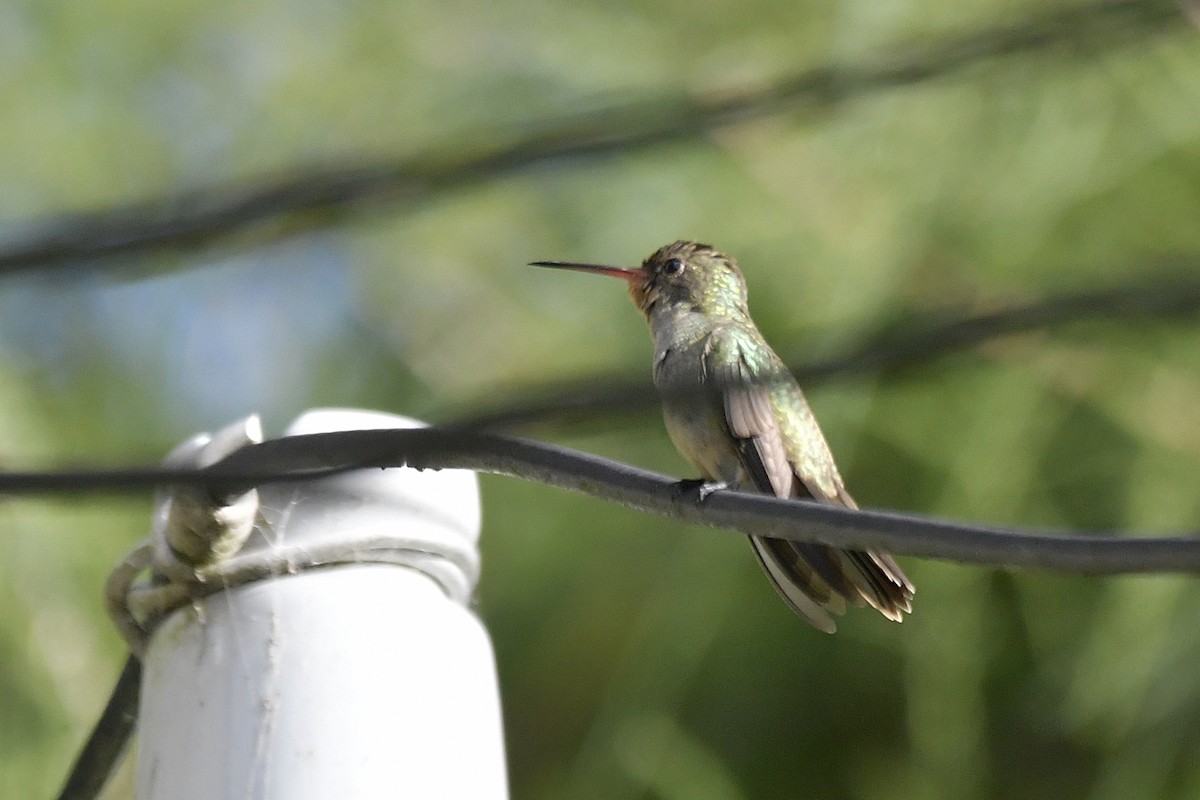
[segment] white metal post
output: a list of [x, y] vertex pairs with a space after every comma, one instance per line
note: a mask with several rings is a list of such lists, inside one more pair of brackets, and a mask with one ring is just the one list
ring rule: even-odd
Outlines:
[[[260, 487], [262, 518], [247, 546], [297, 552], [316, 542], [372, 542], [372, 563], [339, 564], [254, 583], [221, 592], [173, 614], [155, 631], [145, 655], [136, 794], [142, 800], [177, 798], [283, 798], [287, 800], [399, 798], [506, 798], [507, 790], [500, 710], [493, 654], [486, 630], [466, 606], [476, 582], [480, 509], [475, 474], [461, 470], [429, 471], [394, 469], [355, 472], [315, 482]], [[288, 431], [290, 435], [336, 430], [416, 426], [413, 420], [371, 412], [325, 409], [305, 413]], [[380, 536], [395, 536], [395, 552], [379, 563]]]

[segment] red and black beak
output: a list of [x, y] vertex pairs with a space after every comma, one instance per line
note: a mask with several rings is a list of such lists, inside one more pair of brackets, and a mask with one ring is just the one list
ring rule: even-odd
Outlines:
[[622, 279], [632, 284], [643, 281], [647, 275], [645, 268], [629, 268], [573, 262], [547, 261], [530, 262], [532, 266], [588, 272], [605, 275]]

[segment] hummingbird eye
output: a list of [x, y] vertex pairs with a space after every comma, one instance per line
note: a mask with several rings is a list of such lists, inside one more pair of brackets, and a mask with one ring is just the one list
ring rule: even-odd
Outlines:
[[676, 258], [672, 258], [663, 263], [662, 270], [661, 270], [664, 275], [672, 276], [677, 275], [683, 271], [684, 265], [680, 259]]

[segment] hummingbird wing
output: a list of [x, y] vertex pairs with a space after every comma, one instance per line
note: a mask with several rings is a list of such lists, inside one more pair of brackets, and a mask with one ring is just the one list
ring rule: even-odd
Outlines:
[[[723, 396], [726, 423], [734, 439], [743, 468], [756, 489], [781, 497], [808, 497], [817, 501], [855, 508], [856, 504], [844, 488], [831, 454], [801, 390], [786, 367], [756, 332], [731, 325], [715, 329], [706, 349], [706, 371]], [[826, 610], [843, 614], [847, 600], [859, 606], [867, 602], [889, 618], [899, 620], [911, 608], [912, 585], [891, 557], [882, 552], [841, 550], [825, 545], [751, 536], [756, 553], [777, 590], [794, 611], [820, 629], [831, 633], [837, 628]]]

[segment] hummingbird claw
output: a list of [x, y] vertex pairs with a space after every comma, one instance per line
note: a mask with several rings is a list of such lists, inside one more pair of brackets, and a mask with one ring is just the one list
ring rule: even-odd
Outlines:
[[730, 488], [726, 481], [714, 481], [702, 478], [684, 479], [677, 482], [674, 487], [676, 497], [680, 500], [688, 499], [687, 495], [695, 493], [694, 502], [702, 505], [711, 494]]

